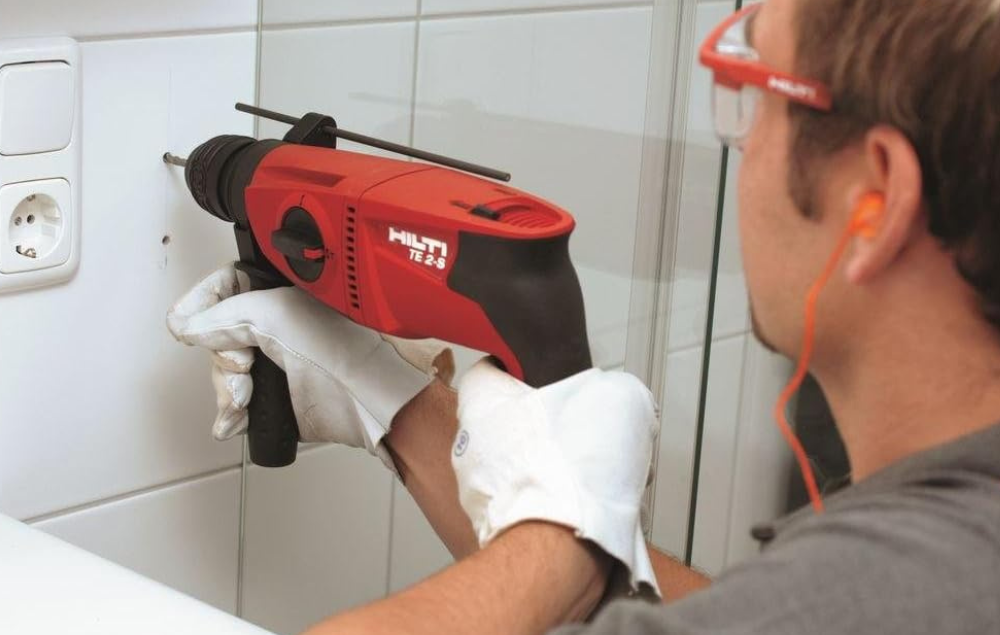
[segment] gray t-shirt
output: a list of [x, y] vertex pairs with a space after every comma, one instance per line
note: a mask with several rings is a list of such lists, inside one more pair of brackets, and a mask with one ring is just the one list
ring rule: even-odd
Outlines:
[[723, 573], [710, 588], [668, 606], [623, 599], [610, 605], [589, 625], [559, 629], [559, 635], [648, 634], [675, 635], [811, 634], [884, 635], [1000, 634], [1000, 429], [998, 425], [899, 462], [827, 499], [825, 513], [817, 516], [807, 508], [775, 523], [772, 531], [755, 531], [758, 536], [771, 534], [760, 555]]

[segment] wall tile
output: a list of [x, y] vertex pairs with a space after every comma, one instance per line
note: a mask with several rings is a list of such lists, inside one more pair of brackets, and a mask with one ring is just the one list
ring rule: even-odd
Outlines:
[[759, 543], [752, 539], [749, 531], [756, 524], [773, 520], [785, 514], [789, 482], [796, 470], [793, 456], [775, 422], [772, 414], [775, 401], [794, 371], [792, 362], [765, 349], [754, 338], [749, 338], [744, 373], [744, 377], [732, 490], [732, 500], [728, 532], [727, 566], [731, 566], [759, 552]]
[[683, 557], [686, 541], [697, 423], [698, 393], [701, 381], [702, 351], [701, 346], [671, 353], [667, 356], [661, 410], [661, 427], [658, 442], [651, 536], [654, 545], [679, 557]]
[[417, 9], [417, 0], [381, 0], [374, 2], [363, 0], [339, 0], [335, 2], [320, 0], [260, 0], [263, 4], [263, 25], [290, 24], [327, 21], [415, 17]]
[[[331, 114], [345, 129], [401, 143], [409, 141], [415, 24], [360, 25], [266, 31], [262, 41], [260, 104], [266, 108], [298, 115], [313, 111]], [[289, 126], [261, 120], [261, 137], [281, 137]], [[358, 146], [345, 142], [338, 147], [357, 150]], [[375, 153], [371, 148], [362, 148], [362, 152]]]
[[379, 461], [356, 449], [337, 446], [319, 446], [301, 452], [294, 466], [278, 469], [252, 467], [248, 473], [245, 526], [244, 618], [276, 633], [296, 633], [332, 614], [384, 596], [387, 585], [390, 511], [393, 478]]
[[148, 0], [88, 0], [84, 2], [69, 2], [65, 0], [0, 0], [0, 38], [63, 35], [75, 37], [87, 37], [172, 32], [209, 29], [248, 28], [256, 24], [257, 0], [174, 0], [167, 2]]
[[714, 342], [712, 347], [700, 469], [699, 487], [696, 511], [693, 564], [714, 576], [725, 566], [732, 491], [732, 485], [737, 449], [736, 438], [741, 423], [740, 416], [741, 390], [743, 382], [745, 335]]
[[[711, 77], [708, 71], [696, 63], [692, 70], [688, 92], [688, 118], [682, 182], [680, 214], [674, 240], [674, 278], [672, 286], [669, 349], [676, 350], [700, 344], [704, 341], [709, 286], [713, 254], [713, 243], [720, 182], [722, 147], [715, 135], [711, 112]], [[747, 331], [748, 315], [745, 286], [739, 252], [735, 186], [739, 160], [730, 158], [726, 191], [713, 338], [722, 338]], [[732, 3], [709, 3], [697, 7], [694, 42], [700, 42], [716, 24], [732, 11]]]
[[430, 15], [446, 13], [470, 13], [482, 11], [509, 11], [571, 7], [584, 7], [590, 5], [597, 5], [604, 6], [618, 4], [628, 5], [643, 4], [652, 5], [652, 0], [645, 2], [637, 2], [633, 0], [422, 0], [422, 15]]
[[228, 612], [235, 613], [239, 515], [239, 471], [233, 470], [178, 485], [148, 492], [36, 523], [34, 527]]
[[400, 483], [395, 482], [393, 493], [394, 504], [391, 558], [389, 573], [389, 592], [396, 592], [424, 579], [455, 561], [430, 525], [414, 500]]
[[537, 194], [573, 212], [579, 222], [570, 247], [584, 288], [589, 328], [595, 361], [606, 368], [623, 362], [635, 227], [649, 47], [651, 10], [631, 8], [497, 17], [436, 20], [422, 22], [414, 136], [418, 146], [512, 171], [513, 185]]
[[0, 296], [0, 344], [4, 361], [0, 374], [0, 512], [25, 518], [239, 463], [240, 442], [216, 443], [209, 434], [215, 408], [206, 355], [175, 343], [164, 327], [165, 312], [175, 299], [203, 275], [235, 254], [230, 227], [198, 209], [187, 194], [180, 171], [162, 164], [163, 151], [185, 152], [208, 136], [225, 132], [250, 133], [251, 119], [232, 110], [235, 100], [252, 100], [254, 80], [254, 37], [253, 33], [86, 43], [83, 47], [83, 194], [82, 261], [76, 278], [62, 286]]

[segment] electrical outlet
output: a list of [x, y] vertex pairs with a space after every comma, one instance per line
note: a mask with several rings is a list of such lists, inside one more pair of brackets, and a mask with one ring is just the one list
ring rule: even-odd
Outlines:
[[50, 179], [16, 184], [0, 188], [0, 273], [9, 274], [45, 269], [65, 264], [69, 259], [71, 253], [72, 217], [72, 199], [69, 182], [63, 179]]

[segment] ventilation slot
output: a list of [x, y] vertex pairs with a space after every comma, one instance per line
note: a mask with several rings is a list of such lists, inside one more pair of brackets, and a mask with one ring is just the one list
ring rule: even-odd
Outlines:
[[509, 225], [529, 229], [533, 229], [549, 227], [559, 222], [559, 216], [547, 210], [534, 208], [526, 206], [519, 205], [512, 206], [499, 210], [500, 215], [499, 222]]
[[351, 305], [354, 309], [361, 310], [361, 305], [360, 294], [358, 284], [355, 238], [356, 228], [356, 210], [353, 206], [347, 208], [345, 231], [346, 262], [348, 289]]

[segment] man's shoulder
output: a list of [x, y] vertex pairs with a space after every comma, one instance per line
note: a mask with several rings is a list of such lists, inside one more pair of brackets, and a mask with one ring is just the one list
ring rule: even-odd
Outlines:
[[[773, 532], [759, 532], [772, 538], [761, 554], [724, 572], [710, 588], [669, 606], [651, 606], [636, 602], [621, 602], [608, 608], [586, 633], [731, 634], [767, 633], [771, 635], [813, 633], [824, 635], [836, 633], [977, 634], [1000, 633], [1000, 515], [1000, 451], [986, 459], [982, 447], [971, 452], [942, 448], [829, 498], [826, 513], [817, 515], [806, 509], [774, 524]], [[976, 445], [976, 438], [962, 441], [965, 446]]]

